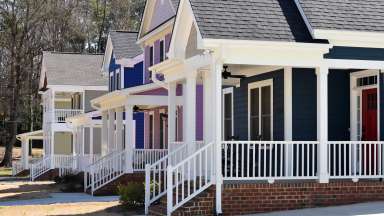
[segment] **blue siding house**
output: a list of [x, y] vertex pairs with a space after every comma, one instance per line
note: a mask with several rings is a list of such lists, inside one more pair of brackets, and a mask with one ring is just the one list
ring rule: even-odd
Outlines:
[[[143, 52], [140, 47], [136, 43], [138, 32], [120, 31], [111, 31], [108, 38], [106, 52], [104, 56], [103, 67], [103, 71], [108, 74], [109, 80], [109, 92], [139, 86], [144, 84], [143, 79]], [[140, 112], [135, 112], [133, 118], [136, 122], [136, 148], [140, 149], [144, 148], [144, 113]]]

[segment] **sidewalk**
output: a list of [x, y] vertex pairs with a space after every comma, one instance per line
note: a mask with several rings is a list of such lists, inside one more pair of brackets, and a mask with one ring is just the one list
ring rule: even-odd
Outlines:
[[330, 207], [316, 208], [305, 209], [299, 210], [285, 211], [251, 215], [254, 216], [311, 216], [380, 216], [384, 215], [384, 202], [372, 202], [368, 203], [363, 203], [350, 205]]

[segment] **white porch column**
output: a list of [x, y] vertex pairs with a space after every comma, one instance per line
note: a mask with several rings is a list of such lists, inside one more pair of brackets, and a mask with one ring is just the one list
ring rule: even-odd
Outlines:
[[327, 156], [328, 146], [328, 86], [328, 68], [324, 66], [320, 66], [322, 67], [316, 68], [317, 82], [317, 135], [319, 143], [318, 152], [318, 167], [319, 183], [329, 183], [329, 175], [327, 166], [328, 162]]
[[[292, 141], [292, 126], [293, 128], [292, 121], [292, 67], [285, 67], [284, 70], [284, 137], [285, 141]], [[292, 164], [293, 160], [292, 155], [293, 157], [292, 150], [293, 152], [292, 145], [287, 145], [286, 148], [285, 154], [286, 162], [286, 166], [287, 166], [285, 170], [288, 171], [289, 174], [292, 173]]]
[[90, 144], [89, 147], [89, 154], [92, 155], [94, 154], [94, 126], [95, 125], [91, 124], [90, 128], [90, 132], [89, 136], [90, 134], [89, 141], [90, 139], [89, 144]]
[[125, 116], [125, 141], [126, 161], [126, 172], [128, 173], [132, 173], [133, 171], [133, 164], [132, 166], [133, 160], [133, 153], [135, 145], [134, 140], [134, 127], [133, 122], [134, 124], [133, 117], [133, 105], [126, 104], [125, 109]]
[[77, 127], [74, 127], [72, 130], [72, 155], [75, 156], [76, 154], [76, 147], [78, 140], [78, 131]]
[[223, 64], [221, 61], [217, 61], [213, 66], [212, 71], [212, 90], [213, 96], [212, 101], [214, 101], [214, 106], [212, 106], [210, 113], [214, 112], [214, 119], [213, 123], [214, 133], [214, 141], [216, 146], [215, 159], [216, 168], [215, 173], [216, 177], [215, 181], [216, 185], [216, 214], [222, 214], [222, 201], [221, 197], [222, 193], [222, 171], [221, 173], [222, 167], [222, 155], [221, 151], [222, 131], [222, 72]]
[[101, 152], [102, 156], [106, 155], [108, 151], [108, 121], [107, 117], [108, 113], [107, 111], [102, 111], [102, 137], [101, 148]]
[[22, 163], [23, 169], [28, 169], [29, 162], [28, 158], [29, 160], [29, 139], [27, 138], [23, 138], [22, 141]]
[[190, 71], [186, 81], [185, 93], [183, 92], [185, 96], [185, 103], [184, 110], [186, 119], [185, 120], [185, 132], [185, 143], [187, 143], [188, 147], [188, 155], [190, 155], [194, 152], [196, 148], [195, 144], [196, 136], [196, 72], [194, 71]]
[[170, 153], [171, 149], [172, 143], [176, 141], [176, 88], [177, 84], [174, 82], [168, 84], [168, 150]]
[[122, 134], [123, 126], [123, 107], [119, 107], [121, 108], [116, 109], [116, 148], [119, 150], [123, 150], [123, 132]]
[[108, 152], [114, 151], [115, 147], [115, 113], [114, 109], [110, 109], [109, 111], [108, 109]]

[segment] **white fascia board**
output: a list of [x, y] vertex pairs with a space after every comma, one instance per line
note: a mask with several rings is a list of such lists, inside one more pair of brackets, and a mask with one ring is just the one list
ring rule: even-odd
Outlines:
[[323, 55], [330, 52], [329, 51], [333, 46], [329, 44], [299, 43], [293, 42], [254, 41], [246, 40], [209, 39], [203, 39], [205, 49], [212, 50], [216, 56], [222, 59], [223, 63], [228, 64], [259, 65], [269, 66], [308, 67], [315, 67], [323, 64]]
[[314, 39], [324, 39], [329, 40], [332, 45], [337, 46], [344, 46], [357, 47], [380, 48], [384, 48], [384, 33], [376, 32], [349, 31], [339, 30], [314, 29]]
[[354, 68], [371, 70], [384, 69], [384, 61], [378, 61], [360, 60], [340, 59], [326, 59], [324, 60], [328, 68], [339, 69], [349, 69]]
[[127, 96], [144, 92], [152, 90], [162, 88], [157, 85], [158, 84], [153, 83], [129, 88], [121, 90], [115, 91], [109, 93], [94, 99], [91, 102], [92, 107], [98, 110], [104, 110], [111, 107], [115, 107], [124, 106]]
[[101, 70], [104, 75], [109, 73], [109, 67], [112, 55], [113, 49], [113, 45], [111, 40], [110, 33], [108, 35], [106, 50], [103, 58], [103, 62]]
[[123, 67], [128, 68], [132, 68], [137, 64], [143, 61], [144, 57], [144, 54], [141, 54], [133, 58], [126, 58], [118, 59], [117, 58], [116, 63], [122, 66]]
[[170, 19], [166, 22], [161, 25], [155, 29], [153, 30], [149, 33], [138, 39], [136, 43], [140, 45], [142, 47], [144, 47], [144, 42], [151, 38], [155, 35], [159, 34], [169, 27], [173, 25], [174, 23], [175, 18], [173, 17], [174, 18]]
[[55, 91], [70, 92], [81, 92], [87, 90], [102, 91], [106, 91], [108, 90], [108, 86], [86, 86], [68, 85], [49, 85], [46, 87]]

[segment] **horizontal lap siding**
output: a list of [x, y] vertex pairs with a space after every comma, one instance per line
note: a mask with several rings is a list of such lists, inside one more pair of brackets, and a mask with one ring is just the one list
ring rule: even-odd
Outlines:
[[350, 124], [350, 75], [349, 71], [345, 70], [330, 70], [328, 77], [329, 92], [328, 97], [329, 97], [328, 114], [329, 115], [328, 120], [329, 120], [328, 127], [329, 140], [334, 141], [344, 141], [350, 139], [350, 131], [349, 133]]
[[133, 117], [133, 118], [136, 122], [136, 148], [141, 149], [145, 148], [144, 147], [144, 113], [135, 113]]
[[277, 71], [271, 72], [243, 79], [241, 81], [240, 87], [234, 89], [234, 135], [239, 137], [240, 140], [248, 140], [248, 84], [255, 82], [269, 79], [273, 79], [273, 128], [274, 140], [284, 140], [284, 73], [282, 69]]
[[317, 139], [317, 131], [316, 133], [317, 125], [317, 99], [316, 78], [315, 69], [298, 69], [294, 68], [292, 75], [292, 111], [293, 131], [293, 140], [300, 140], [311, 141]]

